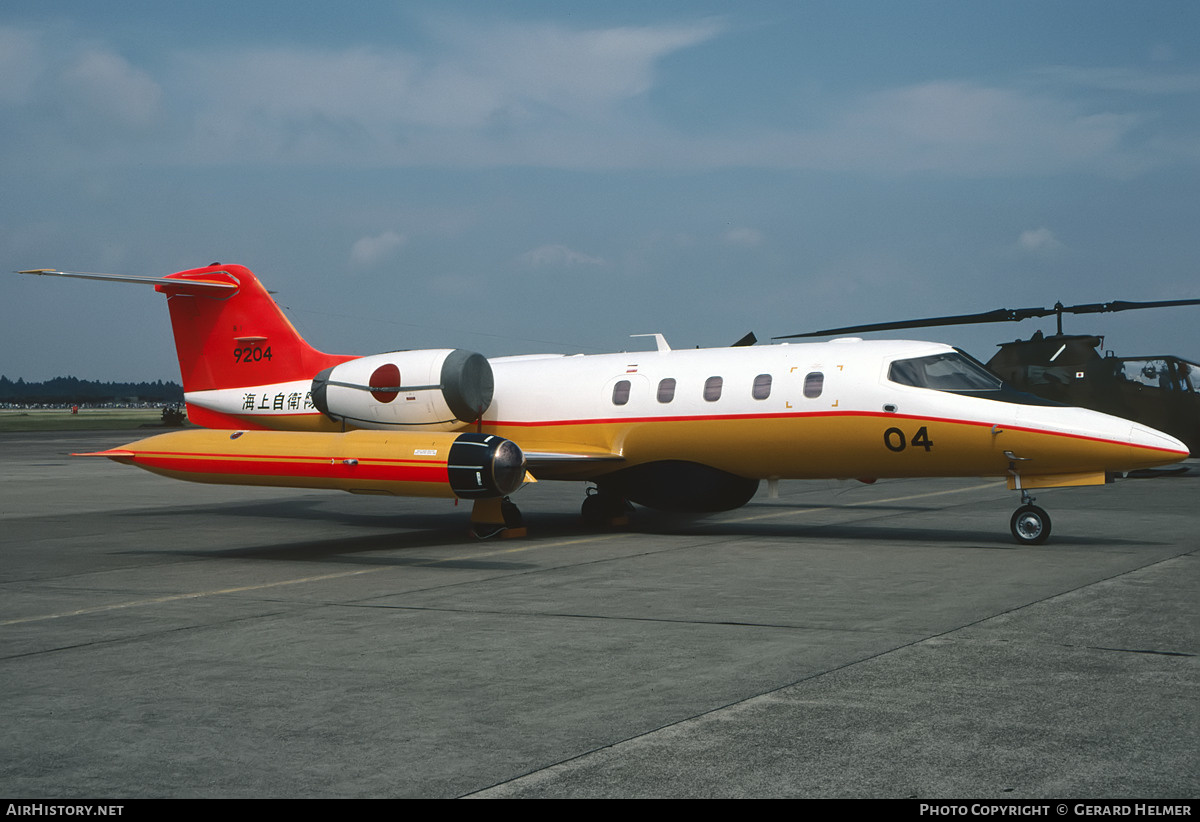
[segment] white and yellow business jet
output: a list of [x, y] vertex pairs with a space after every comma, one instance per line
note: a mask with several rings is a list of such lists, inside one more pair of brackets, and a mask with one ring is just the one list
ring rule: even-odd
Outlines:
[[848, 339], [817, 343], [672, 350], [659, 334], [655, 351], [598, 355], [538, 355], [492, 358], [459, 349], [398, 351], [362, 357], [324, 354], [306, 343], [253, 274], [243, 266], [215, 264], [158, 278], [36, 270], [25, 273], [151, 284], [167, 297], [190, 421], [204, 427], [155, 436], [97, 454], [168, 476], [202, 482], [337, 489], [357, 493], [474, 499], [473, 525], [477, 534], [521, 534], [520, 514], [507, 497], [531, 479], [594, 482], [583, 504], [584, 518], [596, 523], [618, 520], [629, 501], [665, 511], [708, 512], [735, 509], [750, 500], [762, 480], [782, 479], [1001, 476], [1023, 496], [1010, 527], [1018, 543], [1041, 543], [1050, 535], [1050, 517], [1028, 495], [1033, 488], [1103, 484], [1112, 473], [1173, 463], [1189, 455], [1183, 442], [1146, 426], [1081, 408], [1061, 406], [1012, 390], [970, 356], [942, 343]]

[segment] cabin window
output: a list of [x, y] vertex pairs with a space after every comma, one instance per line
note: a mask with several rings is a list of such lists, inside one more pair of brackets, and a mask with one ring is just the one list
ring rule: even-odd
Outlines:
[[752, 397], [756, 400], [764, 400], [768, 398], [770, 394], [772, 385], [772, 376], [769, 374], [761, 374], [755, 377], [752, 389]]
[[804, 382], [803, 394], [807, 398], [818, 398], [822, 394], [824, 377], [823, 372], [812, 372], [806, 375]]
[[676, 378], [665, 378], [659, 382], [657, 390], [657, 400], [661, 403], [670, 403], [674, 397], [676, 386]]
[[719, 376], [712, 376], [706, 380], [703, 393], [704, 399], [709, 402], [714, 402], [720, 399], [723, 385], [723, 378]]
[[630, 380], [620, 380], [614, 385], [612, 397], [612, 401], [614, 405], [625, 405], [629, 400], [631, 385]]

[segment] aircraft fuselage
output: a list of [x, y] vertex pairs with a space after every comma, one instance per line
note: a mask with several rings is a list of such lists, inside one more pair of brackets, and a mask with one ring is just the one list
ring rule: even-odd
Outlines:
[[[664, 460], [685, 460], [750, 479], [872, 478], [930, 476], [1092, 475], [1098, 482], [1105, 471], [1125, 471], [1174, 461], [1185, 455], [1177, 441], [1136, 423], [1079, 408], [1022, 402], [1020, 397], [989, 398], [988, 392], [960, 393], [897, 383], [888, 376], [893, 363], [954, 352], [949, 346], [924, 341], [843, 341], [734, 348], [628, 352], [602, 355], [537, 355], [491, 359], [496, 393], [481, 423], [461, 423], [450, 430], [480, 430], [513, 440], [528, 454], [574, 454], [578, 459], [547, 460], [534, 471], [539, 478], [588, 479], [640, 464]], [[190, 393], [188, 401], [253, 429], [342, 430], [311, 407], [304, 382]], [[420, 430], [357, 419], [352, 427], [385, 430]]]

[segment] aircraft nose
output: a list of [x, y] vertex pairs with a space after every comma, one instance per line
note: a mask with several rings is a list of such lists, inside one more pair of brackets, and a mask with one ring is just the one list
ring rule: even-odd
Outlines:
[[1185, 459], [1189, 454], [1189, 447], [1180, 440], [1166, 433], [1138, 423], [1131, 423], [1129, 439], [1131, 445], [1140, 448], [1176, 453], [1175, 460]]

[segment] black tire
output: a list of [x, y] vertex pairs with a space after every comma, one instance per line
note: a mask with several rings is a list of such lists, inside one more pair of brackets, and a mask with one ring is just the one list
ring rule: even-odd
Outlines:
[[589, 488], [581, 509], [581, 516], [585, 527], [594, 528], [608, 528], [626, 523], [617, 521], [629, 516], [633, 510], [633, 506], [622, 497], [613, 493]]
[[589, 493], [585, 498], [581, 510], [582, 520], [586, 527], [593, 528], [600, 528], [606, 525], [611, 515], [611, 503], [599, 493]]
[[1051, 534], [1051, 520], [1046, 511], [1035, 505], [1025, 505], [1015, 511], [1010, 521], [1010, 529], [1014, 538], [1018, 543], [1026, 545], [1035, 545], [1044, 543]]

